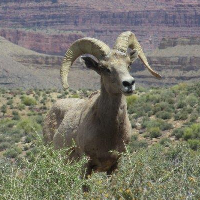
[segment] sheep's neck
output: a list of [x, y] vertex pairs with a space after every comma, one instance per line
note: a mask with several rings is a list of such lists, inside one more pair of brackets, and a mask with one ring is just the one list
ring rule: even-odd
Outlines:
[[110, 94], [108, 93], [102, 83], [101, 89], [101, 93], [98, 100], [98, 111], [99, 117], [101, 120], [102, 121], [106, 120], [109, 123], [122, 123], [122, 119], [123, 121], [126, 114], [126, 107], [127, 109], [126, 103], [126, 99], [124, 95], [120, 94]]

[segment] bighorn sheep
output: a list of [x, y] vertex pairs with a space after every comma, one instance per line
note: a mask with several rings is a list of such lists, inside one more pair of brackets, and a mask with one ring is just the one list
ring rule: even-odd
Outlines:
[[[70, 99], [58, 100], [47, 115], [44, 124], [44, 137], [46, 142], [52, 142], [55, 148], [70, 147], [75, 142], [76, 146], [73, 150], [72, 155], [73, 158], [78, 158], [85, 154], [90, 158], [87, 166], [86, 177], [93, 171], [104, 171], [110, 174], [116, 169], [119, 156], [118, 152], [123, 152], [125, 149], [125, 145], [129, 140], [131, 132], [131, 127], [127, 112], [126, 95], [131, 95], [135, 89], [135, 79], [129, 74], [129, 69], [132, 63], [139, 57], [150, 72], [157, 78], [161, 78], [160, 75], [151, 69], [140, 45], [134, 34], [128, 31], [120, 34], [116, 41], [114, 48], [112, 50], [103, 42], [93, 38], [87, 38], [80, 39], [73, 43], [66, 53], [61, 69], [61, 74], [62, 84], [65, 89], [68, 89], [67, 76], [71, 66], [78, 57], [84, 54], [90, 54], [97, 58], [97, 61], [87, 56], [83, 56], [82, 59], [87, 67], [97, 72], [101, 77], [101, 91], [87, 99]], [[130, 53], [126, 52], [130, 47]]]

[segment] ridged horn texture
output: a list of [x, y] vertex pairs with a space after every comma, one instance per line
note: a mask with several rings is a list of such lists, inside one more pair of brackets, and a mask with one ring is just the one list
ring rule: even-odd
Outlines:
[[62, 85], [64, 89], [67, 89], [69, 87], [68, 84], [67, 77], [71, 66], [76, 59], [80, 56], [84, 54], [90, 54], [94, 56], [98, 59], [102, 59], [103, 58], [110, 52], [110, 48], [103, 42], [99, 40], [92, 38], [86, 38], [88, 37], [80, 39], [76, 41], [75, 41], [67, 51], [63, 60], [63, 61], [60, 72]]
[[151, 68], [143, 51], [141, 46], [138, 41], [134, 33], [128, 31], [120, 34], [117, 39], [115, 45], [113, 49], [115, 49], [122, 52], [127, 53], [127, 50], [128, 48], [132, 49], [136, 49], [138, 52], [138, 56], [144, 64], [146, 67], [155, 77], [160, 79], [161, 77], [161, 75], [156, 72]]

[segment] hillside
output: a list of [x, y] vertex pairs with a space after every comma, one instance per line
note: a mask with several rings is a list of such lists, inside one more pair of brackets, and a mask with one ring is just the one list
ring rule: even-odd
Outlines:
[[[53, 56], [49, 56], [42, 54], [37, 53], [19, 46], [15, 45], [1, 37], [0, 38], [0, 75], [1, 73], [0, 80], [0, 86], [4, 88], [35, 88], [39, 87], [42, 88], [51, 87], [57, 87], [60, 85], [56, 84], [50, 80], [57, 77], [53, 73], [47, 73], [51, 70], [52, 72], [56, 70], [51, 66], [56, 66], [60, 65], [61, 61], [60, 57]], [[48, 74], [51, 76], [46, 75]]]
[[[161, 46], [151, 53], [147, 54], [150, 64], [155, 70], [159, 71], [163, 78], [160, 80], [155, 79], [144, 67], [140, 60], [137, 60], [133, 65], [131, 71], [132, 75], [136, 78], [137, 86], [149, 87], [150, 86], [167, 86], [176, 84], [182, 82], [195, 82], [199, 80], [200, 74], [199, 62], [200, 60], [200, 50], [199, 45], [200, 41], [198, 37], [193, 38], [167, 38], [163, 39], [160, 45]], [[59, 72], [62, 60], [62, 57], [36, 53], [36, 52], [29, 50], [14, 44], [1, 37], [0, 38], [0, 69], [1, 73], [0, 82], [0, 86], [6, 88], [54, 88], [61, 89], [60, 78]], [[89, 89], [100, 89], [100, 77], [93, 71], [85, 68], [78, 58], [77, 61], [72, 67], [69, 74], [69, 83], [71, 89], [78, 89], [82, 88]]]
[[[24, 48], [14, 44], [1, 37], [0, 38], [0, 88], [21, 88], [25, 89], [32, 88], [48, 88], [61, 89], [60, 76], [60, 68], [62, 60], [62, 57], [58, 56], [51, 56], [44, 54], [40, 54], [30, 50]], [[70, 88], [73, 89], [86, 88], [90, 88], [94, 89], [99, 88], [99, 79], [97, 75], [92, 71], [85, 69], [81, 65], [79, 61], [75, 66], [73, 66], [70, 72], [69, 77]]]
[[[3, 0], [0, 7], [0, 21], [1, 27], [0, 35], [15, 43], [25, 47], [39, 52], [43, 52], [49, 54], [58, 54], [63, 55], [68, 46], [75, 40], [83, 35], [97, 38], [102, 40], [112, 46], [116, 37], [122, 32], [128, 30], [134, 31], [144, 47], [146, 51], [154, 49], [157, 47], [163, 37], [199, 36], [200, 27], [199, 13], [200, 3], [196, 0], [187, 1], [173, 0], [119, 0], [109, 1], [85, 0], [81, 1], [59, 0], [22, 0], [18, 1], [10, 0], [9, 1]], [[63, 44], [58, 48], [57, 43]], [[43, 31], [49, 30], [49, 31], [41, 33], [41, 29]]]

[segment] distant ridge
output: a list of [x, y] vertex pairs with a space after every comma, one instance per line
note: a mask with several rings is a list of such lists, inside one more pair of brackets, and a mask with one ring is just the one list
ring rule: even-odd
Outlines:
[[[36, 52], [29, 50], [14, 44], [8, 41], [4, 38], [0, 37], [0, 88], [18, 88], [27, 89], [32, 88], [47, 89], [51, 88], [56, 89], [62, 89], [60, 81], [60, 68], [62, 60], [62, 57], [58, 56], [52, 56], [44, 54], [40, 54]], [[95, 72], [86, 69], [77, 62], [75, 66], [74, 65], [70, 71], [69, 78], [70, 88], [74, 89], [85, 88], [95, 89], [99, 88], [99, 76], [95, 74]]]

